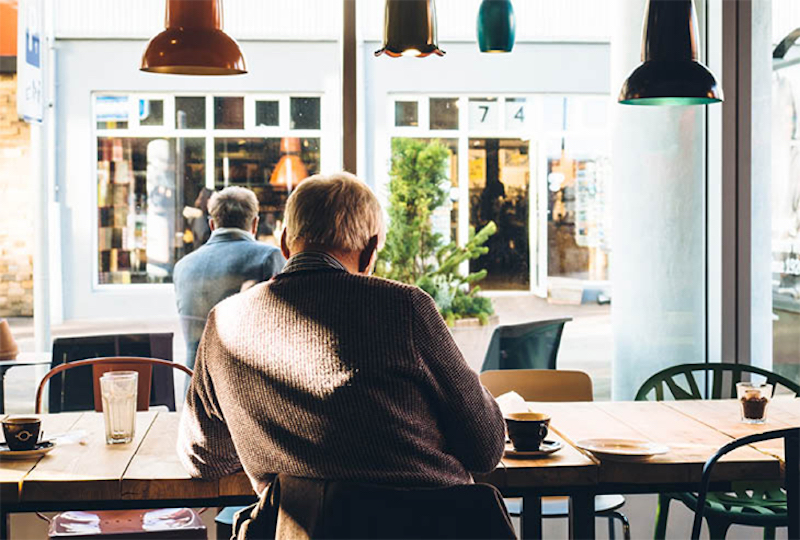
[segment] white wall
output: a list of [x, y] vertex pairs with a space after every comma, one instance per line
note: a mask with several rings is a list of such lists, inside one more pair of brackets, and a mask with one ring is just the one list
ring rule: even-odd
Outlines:
[[[93, 269], [96, 258], [96, 160], [92, 136], [91, 91], [149, 91], [234, 92], [241, 91], [324, 92], [328, 110], [341, 103], [338, 45], [333, 42], [300, 43], [248, 42], [242, 44], [250, 73], [240, 77], [186, 77], [140, 73], [138, 66], [146, 42], [129, 40], [99, 41], [60, 40], [57, 52], [57, 154], [56, 173], [61, 195], [62, 217], [60, 228], [62, 251], [62, 275], [54, 275], [51, 279], [63, 282], [64, 319], [113, 318], [145, 319], [156, 317], [164, 318], [177, 315], [172, 286], [121, 286], [97, 290], [93, 285]], [[335, 113], [325, 129], [332, 133], [341, 133], [341, 118]], [[330, 154], [340, 156], [340, 139], [334, 135], [330, 140]]]

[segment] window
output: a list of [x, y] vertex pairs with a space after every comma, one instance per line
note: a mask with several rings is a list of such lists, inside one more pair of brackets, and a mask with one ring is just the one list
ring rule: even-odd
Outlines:
[[[282, 227], [283, 211], [287, 197], [298, 183], [321, 169], [322, 130], [321, 96], [278, 96], [271, 98], [248, 95], [173, 96], [167, 95], [153, 96], [97, 93], [93, 99], [97, 147], [96, 166], [98, 199], [97, 284], [171, 283], [174, 265], [180, 258], [201, 246], [210, 235], [205, 208], [212, 191], [233, 185], [248, 187], [256, 193], [260, 206], [259, 240], [277, 244]], [[211, 115], [213, 128], [207, 122], [207, 110]], [[286, 120], [282, 120], [281, 110], [287, 111]]]

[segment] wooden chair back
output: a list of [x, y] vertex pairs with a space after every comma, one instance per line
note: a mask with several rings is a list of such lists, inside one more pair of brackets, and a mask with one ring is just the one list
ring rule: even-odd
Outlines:
[[53, 376], [70, 369], [86, 366], [92, 366], [94, 399], [94, 404], [96, 412], [102, 412], [102, 400], [100, 396], [99, 379], [103, 373], [110, 371], [135, 371], [139, 372], [137, 394], [137, 410], [141, 411], [148, 410], [149, 406], [150, 388], [151, 375], [153, 366], [158, 365], [167, 366], [184, 372], [191, 378], [193, 372], [184, 365], [165, 360], [150, 358], [126, 357], [108, 357], [104, 358], [94, 358], [61, 364], [53, 368], [44, 376], [37, 389], [35, 405], [36, 414], [42, 414], [42, 399], [45, 385]]
[[717, 364], [695, 363], [673, 366], [658, 372], [651, 376], [642, 384], [635, 397], [636, 401], [650, 400], [661, 401], [665, 400], [710, 399], [727, 399], [736, 398], [736, 383], [741, 382], [745, 375], [757, 375], [765, 378], [767, 383], [772, 384], [775, 395], [790, 393], [800, 397], [800, 385], [793, 381], [776, 373], [753, 366], [741, 364], [715, 363]]
[[514, 370], [498, 370], [486, 371], [480, 374], [480, 379], [482, 383], [494, 397], [513, 391], [517, 393], [526, 401], [555, 402], [593, 401], [593, 390], [591, 378], [585, 372], [568, 370], [532, 369], [516, 369]]

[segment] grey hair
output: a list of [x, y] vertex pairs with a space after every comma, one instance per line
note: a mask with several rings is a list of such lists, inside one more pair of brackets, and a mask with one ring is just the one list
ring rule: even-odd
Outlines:
[[286, 203], [285, 218], [287, 241], [290, 246], [299, 238], [305, 242], [347, 252], [359, 252], [366, 247], [371, 237], [378, 235], [379, 245], [383, 244], [385, 237], [384, 217], [379, 201], [367, 185], [352, 174], [345, 172], [328, 175], [314, 175], [301, 182]]
[[213, 194], [208, 203], [208, 210], [217, 227], [249, 229], [254, 219], [258, 216], [259, 204], [255, 193], [245, 187], [231, 186]]

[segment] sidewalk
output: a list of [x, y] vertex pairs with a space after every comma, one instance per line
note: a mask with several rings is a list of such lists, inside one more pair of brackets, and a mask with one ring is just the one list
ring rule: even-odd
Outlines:
[[[526, 294], [492, 298], [501, 324], [512, 324], [535, 320], [564, 317], [574, 318], [565, 327], [558, 359], [558, 368], [583, 370], [589, 373], [594, 381], [595, 400], [610, 400], [611, 361], [613, 352], [610, 307], [595, 304], [573, 305], [552, 305], [533, 295]], [[185, 362], [185, 347], [179, 321], [176, 317], [143, 321], [113, 320], [72, 320], [52, 327], [52, 338], [84, 335], [126, 333], [172, 332], [174, 336], [173, 347], [173, 360]], [[37, 384], [46, 371], [45, 367], [20, 367], [9, 370], [6, 379], [6, 411], [10, 413], [24, 413], [33, 411], [33, 401]], [[469, 365], [479, 371], [494, 326], [453, 329], [453, 334]], [[22, 352], [34, 351], [33, 322], [32, 318], [9, 318], [9, 324]]]

